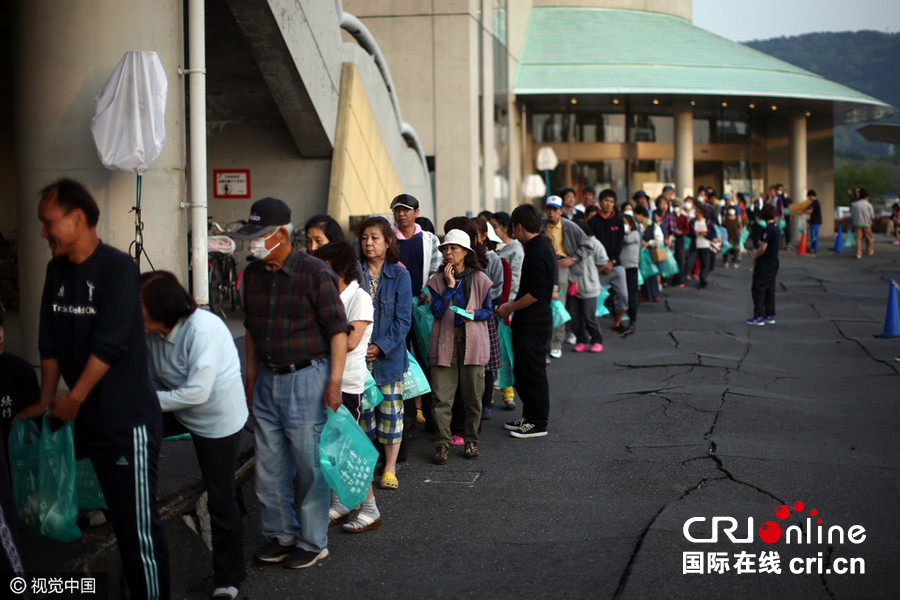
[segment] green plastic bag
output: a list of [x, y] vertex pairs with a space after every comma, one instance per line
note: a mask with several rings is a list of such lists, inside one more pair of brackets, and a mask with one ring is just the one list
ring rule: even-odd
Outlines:
[[610, 286], [601, 286], [601, 290], [600, 294], [597, 299], [597, 306], [595, 312], [595, 316], [600, 317], [605, 316], [610, 314], [610, 310], [606, 307], [605, 302], [610, 295], [609, 290]]
[[721, 241], [721, 245], [720, 254], [725, 255], [733, 247], [729, 240], [728, 232], [724, 227], [720, 226], [716, 226], [718, 236]]
[[679, 273], [680, 269], [673, 252], [668, 252], [667, 260], [660, 263], [658, 265], [662, 277], [670, 277]]
[[550, 302], [550, 307], [552, 315], [552, 327], [554, 329], [565, 323], [570, 321], [571, 317], [565, 307], [557, 297]]
[[83, 459], [76, 462], [76, 482], [79, 510], [98, 509], [108, 509], [101, 487], [90, 459]]
[[750, 235], [749, 229], [743, 228], [741, 233], [740, 242], [740, 251], [743, 252], [746, 247], [746, 242]]
[[40, 431], [33, 421], [20, 421], [12, 428], [9, 447], [12, 470], [13, 492], [17, 515], [22, 526], [31, 533], [64, 542], [74, 541], [82, 534], [76, 524], [78, 509], [78, 495], [76, 477], [76, 465], [72, 432], [73, 422], [69, 421], [55, 431], [51, 431], [46, 413]]
[[501, 366], [496, 375], [496, 386], [502, 388], [514, 386], [513, 361], [513, 347], [511, 337], [511, 328], [501, 321], [498, 325], [498, 335], [500, 348], [501, 362]]
[[430, 369], [429, 352], [429, 348], [434, 318], [429, 304], [417, 305], [414, 304], [413, 313], [413, 321], [414, 335], [425, 367]]
[[371, 373], [367, 371], [365, 383], [365, 388], [361, 402], [361, 410], [366, 411], [380, 404], [384, 399], [383, 393], [377, 385]]
[[643, 248], [640, 252], [639, 272], [642, 276], [644, 280], [659, 274], [659, 270], [653, 262], [648, 248]]
[[850, 248], [855, 248], [855, 233], [852, 228], [845, 232], [844, 235], [843, 242], [843, 246], [845, 249]]
[[361, 504], [366, 499], [378, 457], [378, 452], [346, 407], [341, 405], [336, 413], [328, 408], [326, 423], [321, 434], [318, 449], [320, 464], [325, 480], [344, 506], [355, 507]]
[[409, 367], [404, 375], [403, 382], [403, 400], [408, 400], [424, 394], [430, 393], [432, 391], [429, 383], [423, 371], [414, 357], [407, 351], [409, 363]]

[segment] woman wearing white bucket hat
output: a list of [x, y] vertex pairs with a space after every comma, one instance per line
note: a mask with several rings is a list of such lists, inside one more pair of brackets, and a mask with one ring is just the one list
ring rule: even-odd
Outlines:
[[459, 229], [450, 229], [440, 247], [445, 260], [443, 269], [430, 278], [427, 285], [432, 294], [431, 309], [434, 319], [428, 357], [432, 365], [432, 387], [434, 395], [435, 449], [434, 464], [446, 464], [451, 436], [450, 424], [452, 408], [457, 388], [460, 388], [465, 416], [465, 455], [469, 460], [478, 458], [478, 429], [481, 418], [481, 403], [484, 387], [484, 366], [490, 358], [490, 344], [487, 320], [493, 317], [490, 294], [492, 282], [484, 273], [472, 245], [475, 230], [473, 225], [471, 234]]

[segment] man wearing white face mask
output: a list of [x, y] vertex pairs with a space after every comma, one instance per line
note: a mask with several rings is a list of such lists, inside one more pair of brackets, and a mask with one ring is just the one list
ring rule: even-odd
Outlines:
[[[336, 412], [342, 403], [341, 386], [347, 350], [347, 334], [349, 327], [337, 286], [337, 276], [325, 263], [291, 244], [290, 210], [283, 201], [268, 197], [253, 204], [248, 224], [233, 234], [234, 238], [250, 240], [251, 251], [257, 259], [246, 268], [244, 282], [247, 372], [246, 396], [253, 417], [256, 448], [256, 490], [260, 505], [262, 534], [270, 541], [255, 557], [263, 563], [283, 562], [287, 567], [297, 569], [309, 567], [328, 556], [327, 535], [330, 495], [319, 464], [318, 449], [320, 434], [326, 420], [326, 406]], [[295, 472], [300, 478], [299, 514], [292, 508]]]

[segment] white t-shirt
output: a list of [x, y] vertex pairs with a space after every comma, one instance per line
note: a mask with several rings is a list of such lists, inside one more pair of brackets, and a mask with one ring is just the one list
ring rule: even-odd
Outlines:
[[342, 392], [350, 394], [362, 394], [365, 389], [366, 376], [368, 372], [366, 364], [366, 354], [373, 330], [374, 310], [372, 299], [368, 293], [360, 288], [358, 282], [352, 281], [340, 295], [349, 322], [364, 321], [368, 324], [361, 340], [354, 350], [347, 354], [341, 389]]
[[700, 220], [698, 221], [694, 221], [694, 230], [696, 234], [696, 245], [697, 249], [710, 249], [710, 241], [706, 236], [708, 229], [705, 221]]

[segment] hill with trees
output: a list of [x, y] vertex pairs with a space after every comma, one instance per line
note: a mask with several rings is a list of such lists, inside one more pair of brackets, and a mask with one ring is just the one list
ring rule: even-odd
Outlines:
[[[875, 31], [825, 32], [744, 42], [750, 47], [867, 94], [900, 109], [900, 33], [891, 34]], [[855, 131], [864, 125], [859, 124], [834, 127], [836, 200], [840, 201], [843, 195], [838, 191], [846, 188], [849, 181], [858, 181], [856, 185], [867, 188], [873, 196], [896, 197], [900, 191], [900, 154], [895, 146], [867, 141]], [[900, 123], [900, 115], [882, 122]]]

